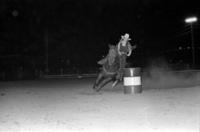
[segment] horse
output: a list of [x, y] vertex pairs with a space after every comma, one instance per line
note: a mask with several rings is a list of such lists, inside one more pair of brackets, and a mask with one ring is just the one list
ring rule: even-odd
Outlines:
[[112, 81], [114, 82], [113, 84], [113, 88], [119, 81], [120, 77], [119, 73], [120, 65], [120, 60], [119, 55], [118, 55], [116, 46], [112, 45], [109, 45], [109, 51], [107, 56], [103, 59], [99, 61], [98, 60], [98, 64], [102, 65], [100, 72], [98, 75], [96, 80], [93, 86], [93, 89], [97, 91], [98, 92], [108, 83]]

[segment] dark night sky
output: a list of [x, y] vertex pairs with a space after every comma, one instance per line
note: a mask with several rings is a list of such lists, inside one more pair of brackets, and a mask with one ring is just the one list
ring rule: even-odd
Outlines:
[[[176, 49], [180, 46], [187, 47], [189, 42], [188, 27], [184, 22], [185, 17], [192, 15], [198, 16], [200, 12], [197, 2], [190, 0], [186, 1], [182, 0], [130, 0], [1, 0], [0, 5], [0, 55], [4, 56], [16, 54], [24, 57], [28, 56], [29, 61], [41, 60], [41, 64], [43, 62], [46, 54], [45, 49], [47, 42], [48, 44], [49, 58], [51, 60], [62, 59], [70, 59], [74, 63], [83, 58], [87, 58], [87, 65], [94, 64], [101, 56], [106, 54], [108, 49], [107, 43], [116, 44], [120, 38], [124, 33], [129, 33], [132, 39], [131, 44], [138, 44], [137, 54], [143, 55], [146, 53], [159, 53], [162, 51], [167, 51], [172, 49]], [[195, 32], [195, 36], [198, 36], [199, 30], [199, 22], [194, 25]], [[199, 42], [198, 37], [196, 37], [196, 43]]]

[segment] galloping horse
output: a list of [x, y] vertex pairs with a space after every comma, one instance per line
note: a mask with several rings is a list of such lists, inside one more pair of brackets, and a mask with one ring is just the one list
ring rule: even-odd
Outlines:
[[118, 55], [116, 46], [112, 45], [109, 45], [109, 52], [107, 56], [103, 59], [98, 62], [98, 64], [102, 65], [102, 67], [100, 73], [99, 73], [97, 78], [94, 84], [93, 89], [95, 89], [97, 92], [101, 90], [101, 88], [107, 84], [108, 83], [112, 81], [114, 81], [118, 82], [118, 81], [120, 78], [119, 72], [120, 66], [120, 62], [119, 55]]

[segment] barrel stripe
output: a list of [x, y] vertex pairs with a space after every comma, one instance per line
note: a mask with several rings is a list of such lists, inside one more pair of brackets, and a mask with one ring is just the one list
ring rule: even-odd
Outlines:
[[131, 86], [134, 85], [132, 86], [137, 85], [141, 85], [141, 77], [140, 76], [137, 76], [133, 77], [124, 77], [124, 86]]
[[141, 93], [142, 91], [142, 85], [139, 85], [135, 86], [124, 86], [124, 92], [125, 94], [136, 93]]

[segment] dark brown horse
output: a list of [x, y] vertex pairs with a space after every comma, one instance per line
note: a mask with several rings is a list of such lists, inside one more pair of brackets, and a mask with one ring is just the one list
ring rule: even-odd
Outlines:
[[100, 73], [99, 73], [97, 78], [94, 84], [93, 89], [97, 91], [100, 91], [104, 85], [105, 86], [108, 83], [112, 81], [118, 82], [120, 75], [119, 76], [120, 63], [119, 56], [117, 52], [116, 46], [112, 45], [109, 45], [109, 52], [107, 56], [103, 59], [98, 62], [98, 64], [102, 65]]

